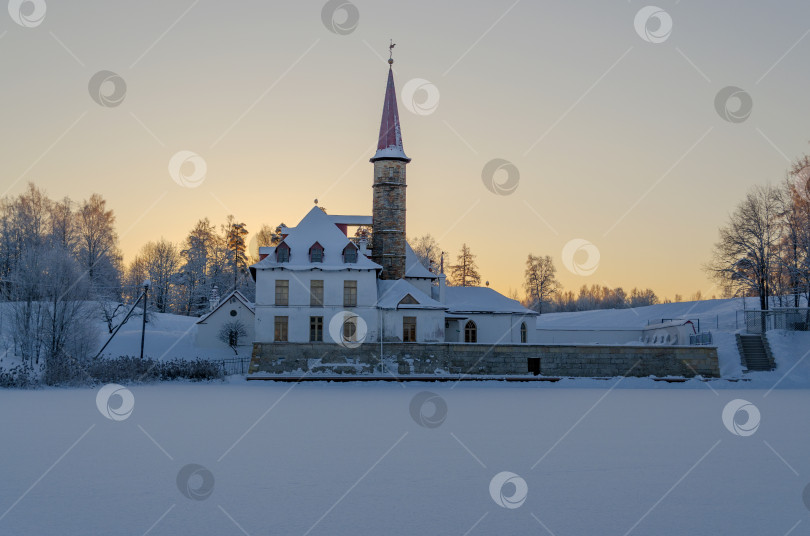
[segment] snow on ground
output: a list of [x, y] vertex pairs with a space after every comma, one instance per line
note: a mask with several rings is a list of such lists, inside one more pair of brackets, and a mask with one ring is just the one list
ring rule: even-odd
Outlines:
[[[537, 317], [537, 327], [543, 329], [577, 328], [581, 329], [600, 328], [606, 329], [639, 328], [645, 327], [651, 322], [659, 322], [663, 319], [699, 319], [703, 330], [737, 330], [736, 317], [738, 312], [743, 310], [743, 298], [734, 298], [660, 304], [630, 309], [616, 309], [544, 314]], [[759, 309], [758, 298], [746, 298], [746, 308], [751, 309]], [[739, 322], [744, 322], [741, 314]]]
[[[666, 319], [691, 319], [696, 327], [699, 320], [701, 331], [712, 331], [713, 343], [717, 347], [721, 376], [725, 378], [743, 378], [743, 371], [735, 335], [744, 327], [744, 318], [740, 313], [744, 308], [759, 309], [758, 298], [735, 298], [661, 304], [631, 309], [620, 309], [544, 314], [537, 318], [537, 328], [542, 329], [639, 329]], [[769, 386], [776, 382], [784, 371], [796, 364], [810, 349], [810, 340], [806, 333], [790, 333], [782, 331], [771, 331], [768, 335], [777, 364], [777, 370], [770, 373], [759, 373], [745, 376], [754, 379], [758, 385]], [[790, 384], [810, 387], [810, 364], [803, 359], [787, 380]]]
[[[810, 476], [806, 445], [810, 443], [810, 421], [802, 416], [810, 403], [810, 391], [789, 389], [761, 390], [723, 381], [723, 390], [698, 382], [689, 387], [660, 385], [660, 389], [629, 388], [652, 384], [647, 379], [584, 380], [600, 388], [565, 388], [585, 383], [533, 384], [287, 384], [236, 381], [208, 384], [170, 383], [130, 387], [135, 407], [127, 419], [117, 422], [104, 418], [96, 406], [97, 389], [0, 390], [0, 534], [141, 535], [309, 534], [313, 535], [514, 534], [594, 534], [717, 535], [804, 534], [810, 524], [810, 514], [801, 497]], [[752, 436], [733, 435], [720, 419], [724, 406], [734, 399], [746, 399], [758, 408], [762, 421]], [[447, 403], [446, 419], [436, 428], [421, 427], [411, 416], [412, 398], [427, 389]], [[502, 470], [514, 473], [526, 483], [526, 501], [517, 508], [503, 508], [498, 485], [492, 498], [489, 484]], [[181, 493], [177, 481], [181, 468], [192, 463], [204, 466], [189, 480], [191, 491], [199, 489], [208, 470], [214, 479], [210, 497], [192, 501]], [[514, 479], [500, 490], [508, 499], [521, 482]]]
[[[168, 360], [176, 358], [185, 359], [220, 359], [237, 357], [233, 351], [223, 344], [221, 348], [200, 348], [194, 345], [194, 338], [199, 318], [172, 314], [150, 313], [146, 331], [144, 355], [155, 359]], [[140, 351], [142, 317], [132, 317], [121, 329], [103, 353], [107, 356], [118, 356], [125, 355], [138, 356]], [[99, 338], [99, 349], [110, 336], [105, 326]], [[240, 357], [250, 357], [252, 346], [240, 347]]]

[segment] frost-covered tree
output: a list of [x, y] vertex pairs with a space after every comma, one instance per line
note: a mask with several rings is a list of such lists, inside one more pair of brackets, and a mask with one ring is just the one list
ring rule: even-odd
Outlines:
[[198, 315], [206, 310], [211, 287], [209, 283], [209, 270], [215, 256], [216, 239], [215, 230], [207, 218], [198, 221], [187, 237], [180, 252], [182, 263], [180, 270], [181, 298], [182, 312], [187, 315]]
[[149, 297], [158, 312], [164, 313], [172, 311], [173, 301], [177, 279], [177, 273], [180, 266], [180, 256], [176, 245], [162, 238], [156, 242], [150, 242], [143, 246], [135, 262], [139, 270], [143, 270], [145, 278], [152, 282], [149, 291]]
[[556, 269], [550, 256], [535, 256], [530, 253], [527, 258], [524, 276], [524, 287], [527, 296], [528, 306], [539, 313], [542, 312], [543, 305], [550, 301], [553, 296], [558, 292], [560, 285], [556, 278]]
[[88, 274], [88, 280], [92, 294], [110, 297], [116, 297], [120, 294], [121, 254], [118, 247], [118, 237], [114, 227], [115, 221], [114, 211], [107, 209], [106, 202], [99, 194], [93, 194], [90, 198], [82, 202], [76, 212], [77, 258], [80, 268]]
[[631, 291], [628, 302], [629, 306], [633, 308], [658, 304], [659, 300], [655, 293], [652, 289], [641, 289], [633, 288]]
[[429, 234], [415, 237], [409, 240], [409, 243], [422, 264], [425, 268], [438, 271], [441, 254], [441, 249], [435, 238]]

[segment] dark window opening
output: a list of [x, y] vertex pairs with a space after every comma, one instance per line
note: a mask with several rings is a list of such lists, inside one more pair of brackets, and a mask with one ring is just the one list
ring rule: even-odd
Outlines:
[[477, 343], [477, 328], [475, 323], [471, 320], [466, 323], [464, 331], [465, 331], [465, 343]]

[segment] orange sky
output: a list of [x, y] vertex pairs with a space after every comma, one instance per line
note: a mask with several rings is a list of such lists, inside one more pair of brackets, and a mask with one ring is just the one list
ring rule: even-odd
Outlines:
[[[230, 212], [255, 231], [263, 224], [297, 224], [317, 197], [330, 213], [370, 214], [373, 155], [385, 86], [388, 38], [396, 39], [395, 70], [405, 150], [413, 160], [408, 169], [408, 235], [432, 233], [453, 257], [465, 241], [477, 255], [482, 277], [502, 292], [521, 287], [526, 254], [551, 254], [565, 288], [576, 289], [583, 284], [653, 288], [661, 296], [717, 293], [701, 268], [708, 259], [719, 227], [750, 185], [780, 181], [791, 159], [806, 151], [810, 111], [804, 104], [810, 39], [803, 38], [810, 7], [803, 1], [782, 2], [778, 11], [766, 5], [658, 3], [672, 22], [671, 32], [655, 18], [638, 32], [633, 23], [642, 5], [595, 2], [356, 2], [357, 24], [344, 12], [335, 13], [336, 34], [324, 25], [324, 2], [273, 3], [256, 0], [237, 3], [147, 1], [116, 5], [79, 0], [68, 6], [49, 1], [44, 19], [27, 28], [8, 17], [0, 28], [0, 61], [4, 74], [1, 153], [3, 193], [17, 194], [32, 180], [54, 198], [66, 195], [78, 200], [98, 191], [116, 211], [122, 248], [128, 261], [143, 243], [162, 237], [179, 242], [201, 216], [220, 224]], [[754, 102], [750, 115], [737, 123], [724, 119], [715, 107], [716, 95], [726, 86], [742, 87]], [[515, 191], [500, 196], [485, 188], [481, 170], [494, 158], [509, 161], [520, 174]], [[190, 178], [193, 188], [176, 183], [169, 172], [169, 161], [180, 151], [190, 151], [205, 161], [205, 176]], [[97, 86], [94, 101], [89, 92], [94, 74], [104, 69], [119, 75]], [[581, 245], [566, 259], [562, 251], [569, 243]]]

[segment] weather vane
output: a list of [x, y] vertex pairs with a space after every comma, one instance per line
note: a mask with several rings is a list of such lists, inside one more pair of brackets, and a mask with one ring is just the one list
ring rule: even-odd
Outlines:
[[388, 63], [392, 65], [394, 61], [392, 57], [394, 47], [396, 46], [396, 45], [391, 38], [389, 48], [389, 58]]

